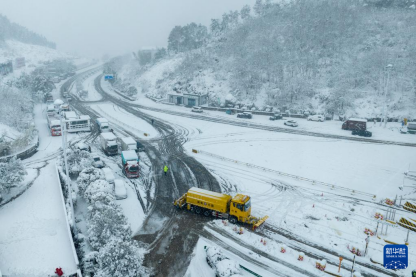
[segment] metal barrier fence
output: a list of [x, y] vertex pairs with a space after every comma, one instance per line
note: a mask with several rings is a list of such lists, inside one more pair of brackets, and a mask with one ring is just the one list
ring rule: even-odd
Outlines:
[[[59, 188], [61, 196], [62, 203], [65, 216], [65, 219], [67, 228], [67, 232], [71, 243], [71, 247], [75, 263], [77, 267], [77, 272], [69, 276], [77, 276], [82, 277], [81, 272], [79, 269], [79, 261], [72, 235], [71, 229], [66, 208], [65, 199], [62, 188], [61, 177], [60, 173], [58, 169], [58, 167], [55, 163], [55, 169], [59, 183]], [[75, 211], [71, 211], [72, 214]], [[75, 225], [75, 221], [73, 224]]]
[[39, 145], [39, 137], [37, 137], [37, 139], [36, 143], [25, 150], [21, 152], [3, 157], [0, 157], [0, 162], [7, 162], [14, 157], [18, 158], [16, 159], [22, 159], [20, 160], [26, 159], [30, 157], [36, 153]]
[[307, 182], [312, 183], [312, 185], [321, 185], [333, 189], [349, 192], [353, 194], [363, 195], [364, 196], [376, 198], [376, 195], [369, 193], [355, 190], [336, 185], [323, 182], [307, 178], [291, 174], [275, 170], [263, 167], [248, 163], [243, 162], [228, 158], [220, 156], [215, 154], [200, 150], [192, 149], [192, 153], [199, 153], [203, 154], [219, 159], [247, 166], [247, 167], [259, 169], [260, 170], [278, 174], [278, 175], [287, 177]]

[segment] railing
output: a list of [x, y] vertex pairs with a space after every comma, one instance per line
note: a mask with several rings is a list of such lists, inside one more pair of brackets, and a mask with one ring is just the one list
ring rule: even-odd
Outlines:
[[[67, 230], [67, 231], [70, 241], [74, 260], [77, 267], [77, 272], [71, 275], [77, 274], [74, 276], [77, 276], [82, 277], [81, 272], [79, 269], [79, 260], [76, 251], [72, 235], [67, 212], [65, 202], [65, 200], [62, 188], [61, 177], [57, 166], [55, 163], [55, 169], [59, 183], [59, 188], [61, 196], [62, 203], [64, 211]], [[71, 198], [71, 195], [67, 196]], [[71, 211], [72, 214], [75, 211]], [[73, 224], [75, 225], [75, 221]]]
[[0, 157], [0, 162], [7, 162], [14, 157], [15, 157], [18, 159], [26, 159], [30, 157], [36, 153], [39, 145], [39, 137], [37, 137], [36, 143], [25, 150], [14, 154], [2, 157]]
[[251, 168], [255, 168], [260, 170], [278, 174], [278, 175], [287, 177], [298, 180], [308, 182], [313, 184], [311, 185], [321, 185], [333, 189], [350, 192], [350, 193], [355, 194], [363, 195], [364, 196], [376, 198], [376, 195], [369, 193], [355, 190], [336, 185], [323, 182], [307, 178], [291, 174], [275, 170], [263, 167], [248, 163], [243, 162], [228, 158], [220, 156], [215, 154], [200, 150], [192, 149], [192, 153], [198, 153], [203, 154], [219, 159], [246, 166]]

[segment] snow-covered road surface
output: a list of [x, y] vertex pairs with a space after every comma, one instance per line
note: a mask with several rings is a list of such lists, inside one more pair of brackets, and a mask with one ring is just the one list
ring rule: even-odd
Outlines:
[[0, 267], [4, 275], [24, 275], [41, 276], [52, 275], [57, 267], [62, 267], [66, 274], [75, 273], [77, 269], [73, 254], [72, 247], [68, 232], [66, 219], [61, 196], [59, 181], [54, 164], [50, 163], [45, 168], [41, 169], [41, 173], [32, 186], [25, 193], [15, 200], [0, 209], [0, 220], [1, 224], [0, 233]]

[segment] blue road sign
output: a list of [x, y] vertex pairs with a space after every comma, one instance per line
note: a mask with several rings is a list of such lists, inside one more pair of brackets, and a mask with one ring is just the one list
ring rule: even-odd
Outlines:
[[406, 269], [408, 266], [408, 249], [407, 245], [385, 245], [383, 250], [384, 262], [384, 267], [387, 269]]

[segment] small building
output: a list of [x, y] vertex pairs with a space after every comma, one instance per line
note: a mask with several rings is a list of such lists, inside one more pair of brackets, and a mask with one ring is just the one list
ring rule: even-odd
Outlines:
[[168, 102], [171, 103], [178, 105], [182, 105], [191, 107], [196, 106], [200, 106], [208, 103], [208, 94], [206, 93], [200, 93], [202, 94], [194, 93], [182, 93], [172, 92], [167, 94]]

